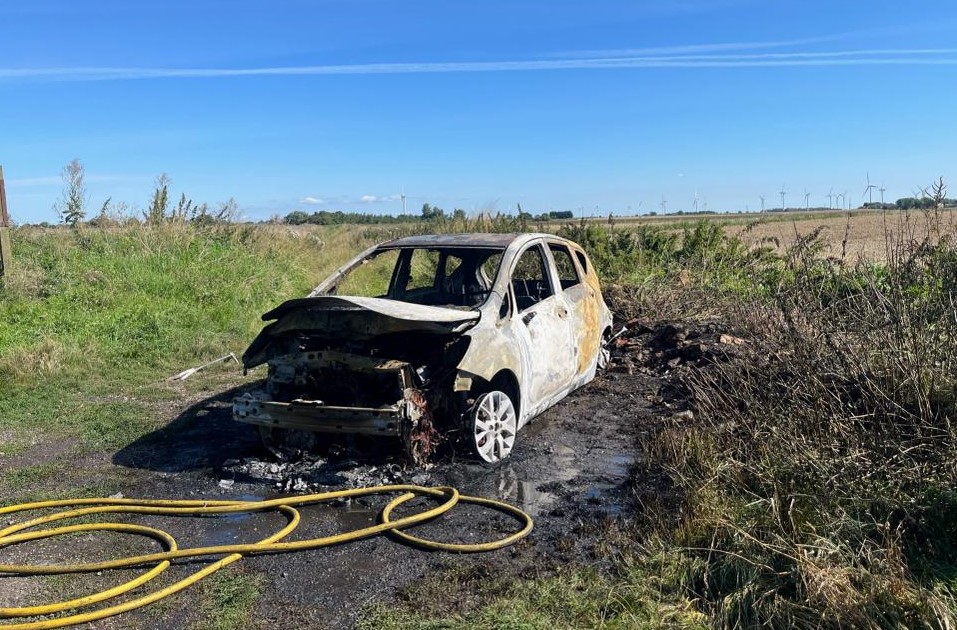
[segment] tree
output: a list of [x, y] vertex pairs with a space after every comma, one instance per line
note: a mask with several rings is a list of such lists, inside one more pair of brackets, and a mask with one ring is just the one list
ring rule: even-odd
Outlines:
[[62, 223], [73, 226], [82, 221], [85, 216], [86, 193], [85, 182], [85, 170], [79, 159], [74, 159], [63, 168], [61, 175], [64, 183], [64, 188], [61, 194], [61, 200], [54, 204], [54, 209], [59, 215]]
[[301, 210], [295, 210], [286, 215], [284, 222], [291, 225], [299, 225], [307, 223], [309, 220], [309, 214]]
[[446, 218], [444, 210], [436, 206], [431, 206], [428, 203], [424, 203], [421, 212], [421, 218], [427, 221]]

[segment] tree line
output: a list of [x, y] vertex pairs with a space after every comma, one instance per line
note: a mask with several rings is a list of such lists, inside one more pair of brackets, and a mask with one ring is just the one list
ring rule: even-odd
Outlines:
[[[310, 213], [300, 210], [296, 210], [289, 213], [284, 217], [283, 222], [290, 225], [316, 224], [320, 225], [357, 224], [385, 224], [404, 223], [417, 221], [438, 222], [449, 220], [460, 222], [464, 221], [467, 217], [465, 210], [457, 208], [448, 213], [440, 207], [425, 203], [422, 207], [419, 215], [407, 214], [396, 214], [359, 213], [338, 211], [318, 211]], [[535, 215], [523, 211], [519, 205], [518, 210], [518, 218], [530, 221], [546, 221], [556, 219], [572, 219], [574, 214], [570, 211], [551, 211]]]

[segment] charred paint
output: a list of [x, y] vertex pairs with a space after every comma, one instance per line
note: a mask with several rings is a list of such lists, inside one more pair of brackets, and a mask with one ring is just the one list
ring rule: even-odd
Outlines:
[[[400, 437], [414, 462], [425, 462], [444, 433], [460, 430], [477, 395], [490, 390], [504, 372], [512, 375], [517, 384], [519, 427], [593, 377], [603, 330], [610, 325], [610, 314], [601, 297], [598, 281], [583, 252], [574, 243], [545, 234], [466, 234], [418, 236], [387, 242], [363, 252], [318, 285], [305, 299], [291, 300], [263, 316], [270, 321], [243, 356], [247, 369], [268, 362], [269, 369], [264, 390], [245, 394], [234, 401], [234, 419], [273, 428], [293, 428], [319, 432], [384, 434]], [[502, 251], [494, 280], [485, 274], [484, 299], [474, 306], [437, 306], [405, 300], [401, 292], [389, 299], [331, 295], [347, 275], [383, 250], [454, 248], [473, 274], [479, 274], [478, 261], [488, 259], [481, 250]], [[529, 247], [541, 247], [553, 293], [519, 310], [511, 280], [518, 256]], [[563, 290], [548, 244], [561, 244], [572, 252], [582, 282]], [[398, 266], [392, 281], [403, 274]], [[435, 293], [441, 289], [436, 278]]]

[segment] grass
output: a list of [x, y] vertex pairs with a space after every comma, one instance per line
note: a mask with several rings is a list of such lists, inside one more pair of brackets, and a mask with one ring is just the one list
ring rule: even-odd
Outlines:
[[201, 582], [198, 606], [202, 620], [193, 624], [193, 630], [234, 630], [249, 627], [249, 622], [259, 597], [262, 584], [262, 577], [248, 572], [235, 565], [231, 565], [214, 573]]
[[[358, 626], [360, 630], [380, 629], [385, 630], [453, 630], [483, 627], [523, 630], [550, 630], [554, 628], [604, 628], [610, 630], [650, 627], [704, 628], [705, 617], [694, 610], [690, 602], [660, 591], [660, 581], [653, 576], [649, 567], [624, 569], [612, 577], [590, 567], [569, 567], [552, 575], [518, 582], [498, 579], [479, 569], [451, 571], [431, 579], [436, 583], [421, 584], [397, 606], [378, 605], [370, 608]], [[463, 599], [451, 602], [444, 598], [438, 605], [431, 600], [430, 593], [441, 592], [450, 587], [463, 594]]]
[[25, 486], [30, 486], [45, 482], [63, 475], [66, 470], [66, 464], [55, 462], [46, 462], [6, 471], [0, 473], [0, 482], [4, 487], [13, 488], [19, 488]]
[[328, 270], [351, 254], [350, 246], [326, 247], [325, 242], [284, 228], [202, 227], [183, 224], [132, 226], [100, 230], [19, 228], [11, 234], [18, 251], [0, 292], [0, 346], [0, 379], [4, 389], [0, 404], [0, 430], [38, 431], [50, 437], [72, 436], [88, 448], [115, 448], [154, 426], [147, 404], [110, 398], [138, 389], [156, 389], [169, 400], [181, 395], [164, 387], [150, 387], [182, 369], [233, 351], [240, 352], [261, 326], [260, 314], [285, 298], [303, 294]]

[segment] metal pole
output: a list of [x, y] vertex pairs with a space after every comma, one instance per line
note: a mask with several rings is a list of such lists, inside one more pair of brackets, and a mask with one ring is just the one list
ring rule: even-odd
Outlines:
[[0, 165], [0, 278], [3, 277], [5, 269], [11, 260], [11, 253], [9, 237], [9, 230], [10, 222], [7, 207], [2, 165]]

